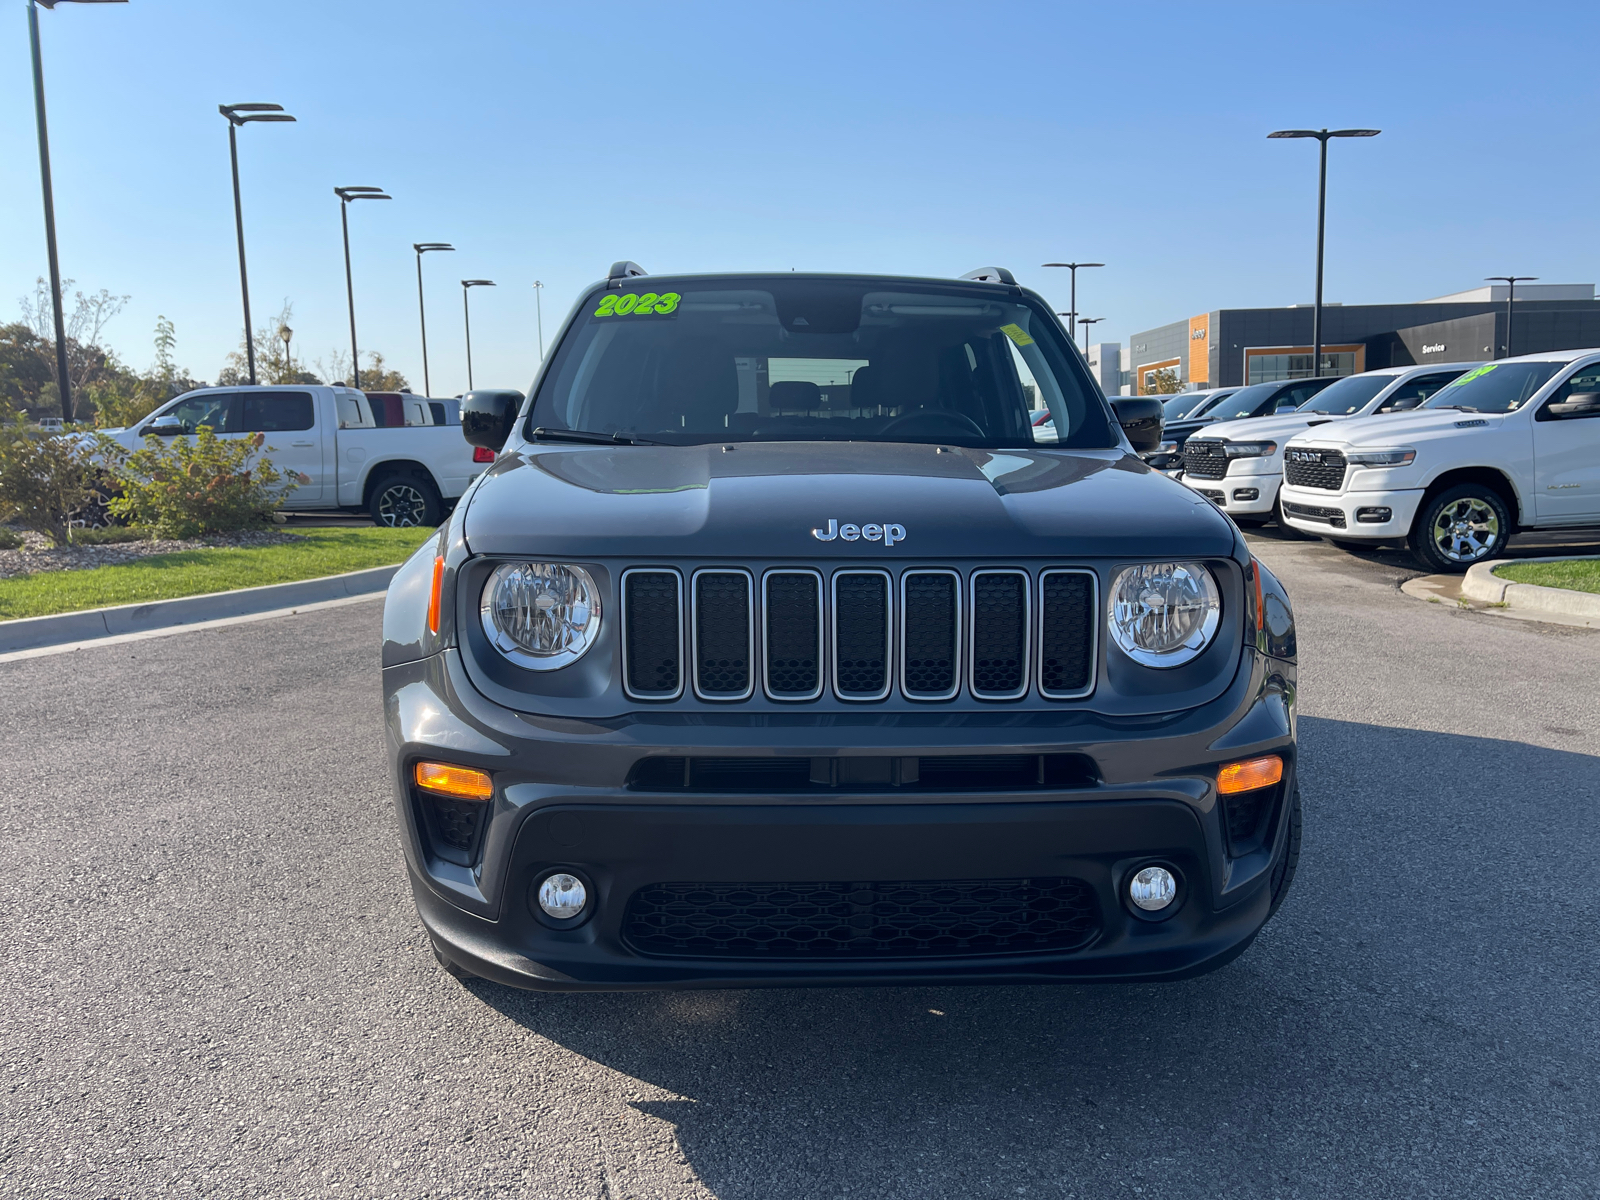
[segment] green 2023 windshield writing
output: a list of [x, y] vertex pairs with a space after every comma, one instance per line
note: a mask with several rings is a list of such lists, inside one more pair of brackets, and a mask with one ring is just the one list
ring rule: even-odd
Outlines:
[[592, 315], [598, 317], [629, 315], [666, 315], [675, 311], [681, 299], [680, 294], [673, 292], [662, 293], [646, 292], [641, 295], [630, 293], [605, 296]]

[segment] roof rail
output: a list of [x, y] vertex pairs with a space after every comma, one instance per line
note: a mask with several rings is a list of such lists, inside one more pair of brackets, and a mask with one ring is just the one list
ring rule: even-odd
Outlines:
[[629, 260], [619, 260], [611, 265], [608, 275], [608, 281], [644, 276], [648, 274], [643, 268], [636, 263]]
[[977, 269], [960, 276], [962, 280], [1011, 285], [1015, 285], [1016, 281], [1012, 273], [1007, 268], [990, 266]]

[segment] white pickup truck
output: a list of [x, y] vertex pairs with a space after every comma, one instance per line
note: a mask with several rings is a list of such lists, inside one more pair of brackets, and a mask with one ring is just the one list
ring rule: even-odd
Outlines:
[[206, 388], [188, 392], [161, 406], [135, 426], [107, 432], [128, 449], [138, 449], [143, 436], [192, 436], [200, 425], [210, 426], [224, 439], [264, 433], [266, 456], [283, 471], [304, 479], [282, 505], [287, 510], [366, 510], [377, 524], [393, 527], [437, 525], [475, 476], [494, 460], [493, 452], [475, 448], [464, 440], [459, 424], [445, 424], [456, 406], [412, 396], [388, 403], [385, 418], [401, 418], [405, 424], [379, 425], [366, 394], [346, 387], [285, 385]]
[[1281, 507], [1286, 524], [1353, 550], [1404, 539], [1424, 566], [1438, 572], [1457, 572], [1502, 553], [1514, 531], [1600, 525], [1600, 348], [1530, 355], [1483, 364], [1457, 378], [1409, 413], [1353, 419], [1310, 429], [1286, 442]]

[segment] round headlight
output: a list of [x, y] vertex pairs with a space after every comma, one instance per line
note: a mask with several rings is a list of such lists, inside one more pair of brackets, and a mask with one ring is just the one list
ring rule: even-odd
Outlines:
[[600, 591], [590, 573], [574, 564], [530, 563], [507, 563], [496, 568], [483, 589], [480, 608], [483, 630], [494, 647], [511, 662], [532, 670], [553, 670], [569, 665], [589, 650], [598, 636], [601, 623]]
[[1193, 660], [1213, 639], [1220, 619], [1220, 595], [1214, 578], [1203, 564], [1192, 562], [1171, 562], [1129, 567], [1118, 574], [1111, 589], [1108, 616], [1109, 631], [1114, 642], [1133, 660], [1152, 668], [1173, 668]]

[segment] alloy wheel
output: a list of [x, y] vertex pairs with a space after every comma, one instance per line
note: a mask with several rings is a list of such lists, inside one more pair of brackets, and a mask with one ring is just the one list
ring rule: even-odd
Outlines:
[[1439, 554], [1449, 561], [1459, 563], [1474, 563], [1487, 557], [1500, 543], [1501, 531], [1499, 518], [1493, 507], [1481, 498], [1467, 495], [1440, 508], [1432, 524], [1432, 537]]
[[377, 516], [380, 523], [389, 527], [402, 528], [420, 525], [426, 513], [427, 500], [419, 489], [409, 484], [395, 484], [385, 489], [379, 499]]

